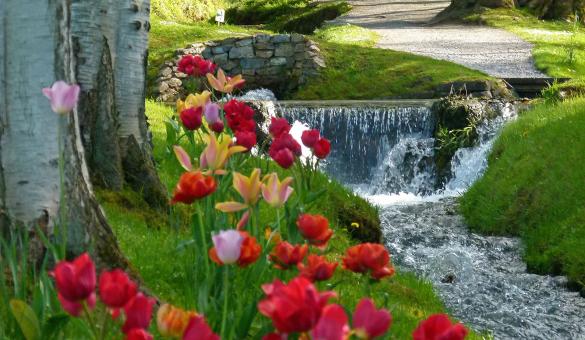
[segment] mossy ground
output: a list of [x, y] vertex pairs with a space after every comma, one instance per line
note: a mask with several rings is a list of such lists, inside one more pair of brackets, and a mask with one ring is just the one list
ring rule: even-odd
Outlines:
[[[97, 196], [105, 210], [123, 251], [142, 277], [147, 287], [162, 300], [185, 306], [191, 305], [185, 299], [193, 285], [187, 278], [184, 268], [192, 259], [178, 248], [179, 243], [190, 238], [188, 223], [189, 208], [184, 206], [174, 209], [170, 216], [164, 216], [150, 210], [137, 194], [126, 191], [119, 193], [100, 191]], [[389, 339], [407, 339], [420, 320], [434, 313], [444, 312], [444, 306], [435, 294], [431, 284], [417, 278], [412, 274], [400, 272], [392, 278], [371, 286], [372, 297], [380, 304], [386, 304], [392, 312], [394, 320]], [[316, 186], [326, 191], [317, 207], [322, 207], [317, 212], [322, 213], [330, 219], [336, 232], [330, 243], [330, 256], [339, 261], [347, 247], [356, 243], [346, 230], [348, 222], [340, 218], [340, 212], [352, 214], [357, 217], [377, 218], [377, 211], [362, 199], [350, 193], [343, 187], [324, 175], [318, 176]], [[170, 189], [174, 186], [181, 172], [174, 157], [166, 150], [164, 120], [173, 114], [173, 109], [147, 100], [147, 113], [154, 139], [154, 150], [161, 178]], [[335, 289], [339, 295], [339, 301], [348, 306], [353, 307], [368, 288], [367, 280], [358, 275], [338, 269], [333, 279], [321, 285], [321, 289]], [[283, 176], [289, 173], [276, 168]], [[262, 216], [268, 220], [275, 216]]]

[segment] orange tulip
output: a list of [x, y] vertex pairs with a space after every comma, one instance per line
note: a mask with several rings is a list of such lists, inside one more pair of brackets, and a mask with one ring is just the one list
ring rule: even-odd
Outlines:
[[181, 176], [175, 189], [171, 204], [179, 202], [187, 204], [191, 204], [196, 200], [203, 198], [213, 193], [216, 189], [217, 185], [215, 179], [209, 176], [206, 176], [199, 171], [193, 171], [191, 172], [186, 172]]
[[364, 243], [349, 248], [346, 250], [346, 254], [343, 260], [343, 267], [348, 270], [358, 273], [370, 273], [373, 278], [378, 280], [388, 276], [392, 276], [395, 272], [394, 268], [390, 262], [390, 255], [384, 246], [380, 244], [370, 243]]
[[211, 87], [220, 92], [227, 93], [231, 93], [235, 88], [239, 88], [244, 84], [245, 80], [239, 75], [232, 77], [227, 77], [222, 69], [218, 69], [217, 78], [210, 73], [207, 74], [207, 78], [209, 83]]
[[197, 316], [197, 313], [193, 311], [187, 311], [169, 304], [163, 304], [159, 309], [157, 313], [157, 324], [159, 332], [163, 336], [181, 338], [191, 318]]

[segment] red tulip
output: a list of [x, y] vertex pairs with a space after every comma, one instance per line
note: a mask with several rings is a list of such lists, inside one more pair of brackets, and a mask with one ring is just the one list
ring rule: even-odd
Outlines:
[[180, 112], [180, 117], [181, 121], [185, 127], [189, 130], [196, 130], [200, 128], [202, 124], [202, 116], [203, 114], [202, 107], [191, 107], [186, 109], [185, 109]]
[[128, 302], [124, 308], [126, 317], [126, 321], [122, 327], [122, 332], [127, 333], [133, 329], [137, 328], [144, 329], [148, 329], [151, 319], [153, 306], [156, 300], [145, 296], [141, 293], [137, 293], [133, 299]]
[[298, 263], [298, 269], [301, 276], [305, 277], [313, 282], [318, 281], [323, 281], [327, 280], [331, 278], [338, 264], [337, 262], [333, 263], [327, 262], [325, 258], [321, 256], [310, 254], [307, 259], [307, 263], [306, 267], [303, 263]]
[[377, 310], [372, 300], [364, 297], [358, 304], [352, 318], [354, 331], [362, 338], [371, 339], [381, 336], [386, 333], [392, 322], [391, 314], [386, 309], [381, 309]]
[[289, 337], [285, 334], [281, 334], [272, 332], [274, 333], [265, 334], [262, 338], [262, 340], [287, 340], [288, 338]]
[[103, 272], [100, 276], [99, 281], [99, 290], [101, 301], [110, 308], [121, 308], [131, 299], [137, 294], [137, 286], [128, 276], [125, 272], [119, 269], [107, 272]]
[[269, 153], [272, 158], [274, 158], [273, 154], [283, 149], [288, 149], [296, 156], [302, 156], [302, 148], [300, 144], [295, 140], [293, 136], [288, 133], [283, 133], [273, 140], [269, 150]]
[[192, 204], [195, 200], [203, 198], [213, 193], [216, 189], [216, 180], [212, 177], [203, 175], [200, 171], [185, 172], [180, 178], [178, 183], [175, 189], [171, 204], [174, 204], [180, 202], [187, 204]]
[[192, 318], [191, 319], [188, 325], [182, 338], [184, 340], [220, 340], [220, 337], [212, 331], [212, 330], [205, 321], [204, 316], [197, 316]]
[[[241, 245], [239, 257], [237, 261], [238, 266], [243, 268], [255, 262], [259, 257], [261, 253], [261, 247], [258, 243], [255, 237], [251, 236], [248, 232], [243, 231], [239, 231], [240, 235], [245, 238], [244, 239]], [[223, 263], [219, 258], [216, 251], [215, 246], [209, 250], [209, 256], [212, 261], [220, 265], [223, 265]]]
[[443, 314], [435, 314], [420, 323], [417, 329], [412, 334], [414, 340], [461, 340], [465, 338], [468, 332], [464, 325], [460, 323], [452, 324], [447, 315]]
[[384, 246], [380, 244], [370, 243], [364, 243], [349, 248], [346, 250], [346, 254], [343, 260], [343, 265], [345, 269], [358, 273], [370, 273], [373, 278], [378, 280], [394, 274], [394, 269], [390, 262], [390, 257], [388, 252]]
[[269, 127], [269, 132], [275, 139], [283, 134], [287, 134], [290, 132], [291, 128], [290, 124], [288, 122], [285, 118], [278, 118], [272, 117], [271, 119], [271, 123]]
[[313, 129], [312, 130], [308, 130], [304, 131], [303, 132], [301, 136], [301, 140], [304, 145], [309, 148], [312, 148], [317, 142], [320, 138], [320, 134], [319, 130]]
[[333, 231], [329, 227], [328, 220], [324, 216], [320, 215], [303, 214], [299, 217], [297, 221], [297, 225], [302, 236], [306, 239], [312, 244], [318, 247], [325, 247], [327, 243], [333, 234]]
[[308, 249], [307, 245], [293, 245], [285, 241], [283, 241], [276, 245], [272, 252], [269, 256], [271, 261], [275, 263], [276, 268], [285, 270], [297, 265], [302, 262], [307, 253]]
[[219, 133], [223, 132], [224, 128], [224, 124], [223, 121], [219, 120], [210, 125], [211, 130], [217, 133]]
[[285, 333], [306, 332], [312, 329], [318, 322], [323, 310], [329, 299], [336, 293], [328, 291], [320, 293], [310, 281], [301, 277], [297, 277], [292, 280], [286, 285], [277, 279], [273, 283], [263, 285], [262, 288], [266, 295], [266, 299], [259, 301], [258, 308], [260, 313], [268, 317], [272, 320], [273, 326], [281, 333]]
[[57, 264], [53, 273], [56, 283], [58, 293], [66, 300], [70, 302], [80, 302], [90, 297], [90, 295], [95, 294], [96, 279], [95, 266], [88, 253], [84, 253], [71, 262], [65, 261], [61, 261]]
[[275, 162], [281, 166], [282, 168], [287, 169], [291, 167], [294, 164], [295, 158], [291, 150], [286, 148], [281, 150], [280, 150], [273, 154], [271, 154], [271, 156]]
[[343, 308], [335, 303], [331, 305], [328, 305], [324, 308], [321, 316], [317, 324], [311, 332], [312, 338], [314, 340], [346, 340], [349, 332], [348, 318]]
[[236, 144], [239, 145], [243, 146], [249, 150], [247, 151], [251, 150], [254, 145], [256, 145], [257, 139], [256, 133], [252, 131], [236, 131], [235, 134], [236, 140]]
[[131, 330], [126, 334], [125, 340], [152, 340], [153, 336], [145, 330], [140, 328], [136, 328]]
[[191, 55], [184, 55], [179, 61], [177, 66], [179, 71], [187, 74], [191, 76], [204, 76], [208, 73], [214, 73], [217, 66], [210, 61], [205, 60], [198, 55], [195, 56]]
[[240, 131], [252, 131], [252, 132], [256, 130], [256, 124], [254, 120], [254, 110], [250, 107], [244, 103], [234, 99], [228, 101], [224, 106], [225, 115], [227, 123], [231, 130], [235, 132]]
[[320, 138], [315, 144], [313, 148], [313, 152], [316, 157], [320, 159], [324, 159], [325, 158], [329, 155], [331, 146], [330, 145], [330, 141], [324, 138]]
[[96, 301], [96, 296], [93, 291], [85, 301], [71, 301], [66, 299], [58, 292], [58, 299], [60, 302], [63, 309], [69, 314], [76, 317], [80, 315], [83, 310], [83, 302], [87, 303], [87, 305], [90, 310], [94, 308]]

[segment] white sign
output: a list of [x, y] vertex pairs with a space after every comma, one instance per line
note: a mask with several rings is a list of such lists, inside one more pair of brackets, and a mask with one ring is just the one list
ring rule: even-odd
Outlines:
[[215, 20], [218, 24], [220, 23], [224, 23], [225, 19], [225, 10], [223, 9], [218, 9], [217, 12], [215, 19]]

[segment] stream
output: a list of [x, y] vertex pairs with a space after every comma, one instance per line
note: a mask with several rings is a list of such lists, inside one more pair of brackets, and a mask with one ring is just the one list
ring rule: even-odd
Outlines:
[[281, 103], [280, 110], [294, 125], [292, 134], [298, 133], [307, 126], [319, 129], [332, 143], [332, 154], [323, 166], [325, 171], [364, 197], [380, 207], [384, 241], [391, 254], [394, 264], [400, 269], [414, 272], [431, 281], [451, 314], [475, 330], [491, 334], [497, 339], [585, 339], [585, 299], [567, 290], [565, 278], [529, 274], [521, 257], [522, 249], [520, 240], [516, 238], [482, 236], [469, 232], [462, 217], [457, 214], [457, 199], [483, 172], [487, 165], [486, 159], [495, 138], [506, 122], [516, 119], [515, 107], [505, 103], [490, 103], [500, 114], [496, 118], [483, 121], [478, 127], [478, 140], [475, 146], [458, 150], [452, 160], [449, 180], [439, 180], [434, 160], [434, 141], [435, 118], [428, 102], [398, 101], [380, 103]]

